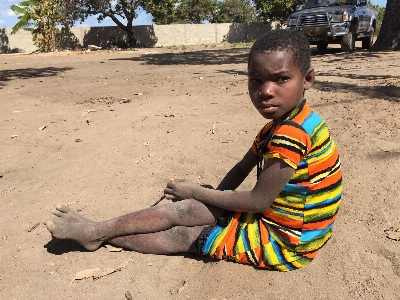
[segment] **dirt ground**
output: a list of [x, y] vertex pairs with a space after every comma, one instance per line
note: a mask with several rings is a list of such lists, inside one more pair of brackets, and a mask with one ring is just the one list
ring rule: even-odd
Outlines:
[[[372, 53], [359, 50], [348, 55], [333, 47], [324, 53], [313, 50], [312, 62], [317, 74], [313, 88], [306, 93], [307, 102], [325, 119], [338, 146], [342, 161], [344, 190], [343, 200], [332, 238], [310, 265], [303, 269], [287, 273], [271, 272], [229, 262], [204, 260], [188, 255], [158, 256], [102, 247], [94, 252], [88, 252], [74, 242], [54, 240], [41, 222], [58, 202], [66, 203], [91, 219], [102, 220], [135, 210], [149, 207], [161, 197], [168, 178], [184, 178], [216, 186], [225, 174], [250, 147], [257, 132], [266, 122], [252, 106], [247, 93], [247, 45], [222, 45], [120, 51], [73, 52], [24, 55], [0, 55], [0, 299], [271, 299], [400, 299], [400, 241], [395, 240], [400, 226], [400, 52]], [[238, 190], [251, 189], [255, 182], [255, 173], [251, 175]]]

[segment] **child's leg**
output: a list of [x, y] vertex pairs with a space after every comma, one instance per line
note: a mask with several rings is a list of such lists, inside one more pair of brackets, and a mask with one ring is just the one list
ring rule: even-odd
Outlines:
[[[53, 212], [53, 217], [48, 219], [44, 222], [49, 230], [55, 238], [75, 240], [87, 249], [93, 251], [99, 248], [104, 241], [109, 241], [114, 244], [128, 242], [141, 241], [141, 237], [134, 237], [130, 240], [116, 239], [118, 237], [125, 237], [139, 234], [160, 233], [153, 236], [158, 238], [160, 244], [166, 244], [165, 239], [175, 240], [180, 235], [175, 232], [184, 230], [178, 227], [173, 230], [165, 231], [173, 227], [180, 226], [191, 227], [200, 226], [200, 228], [195, 228], [187, 229], [186, 235], [190, 241], [196, 233], [200, 233], [201, 228], [214, 222], [216, 218], [222, 215], [223, 210], [219, 208], [207, 205], [192, 199], [161, 205], [138, 211], [106, 221], [100, 222], [94, 222], [87, 219], [65, 206], [58, 205]], [[149, 250], [147, 252], [154, 253]]]
[[180, 226], [176, 226], [164, 231], [152, 233], [123, 236], [111, 239], [106, 241], [108, 243], [138, 252], [154, 254], [167, 254], [188, 252], [190, 247], [200, 234], [205, 226], [196, 226], [192, 227]]

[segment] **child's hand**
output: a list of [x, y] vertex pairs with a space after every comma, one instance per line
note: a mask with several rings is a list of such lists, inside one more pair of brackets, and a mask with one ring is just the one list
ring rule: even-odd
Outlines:
[[170, 179], [170, 180], [167, 184], [167, 186], [164, 191], [165, 198], [171, 200], [177, 201], [186, 199], [193, 198], [194, 193], [195, 189], [199, 187], [199, 185], [189, 180], [183, 179]]

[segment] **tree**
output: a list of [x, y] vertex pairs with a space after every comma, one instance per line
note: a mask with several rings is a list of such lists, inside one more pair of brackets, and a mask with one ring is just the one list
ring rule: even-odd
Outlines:
[[186, 24], [200, 24], [206, 20], [211, 19], [216, 9], [217, 5], [217, 0], [181, 0], [175, 10], [175, 23]]
[[294, 0], [254, 0], [255, 6], [257, 10], [258, 14], [263, 20], [265, 22], [270, 22], [277, 21], [283, 24], [285, 23], [287, 18], [291, 13], [295, 11], [296, 6], [299, 4], [305, 4], [305, 0], [300, 1]]
[[373, 51], [382, 51], [387, 50], [400, 51], [400, 0], [387, 0], [385, 12], [383, 18], [381, 27], [380, 32], [376, 41], [372, 48]]
[[377, 35], [379, 34], [382, 22], [385, 11], [385, 7], [382, 7], [378, 5], [374, 5], [370, 3], [369, 3], [371, 7], [377, 11], [378, 12], [378, 16], [376, 26], [375, 34]]
[[[199, 24], [211, 20], [217, 8], [218, 4], [218, 0], [169, 0], [169, 2], [161, 2], [161, 5], [154, 2], [156, 0], [146, 0], [143, 8], [154, 17], [152, 21], [157, 24]], [[162, 1], [166, 0], [158, 0]]]
[[18, 16], [18, 22], [13, 26], [11, 34], [15, 34], [17, 32], [21, 29], [25, 29], [29, 31], [33, 29], [29, 27], [32, 26], [35, 19], [37, 19], [34, 8], [36, 4], [36, 0], [27, 0], [29, 1], [24, 1], [17, 4], [19, 5], [13, 5], [10, 7], [14, 14]]
[[255, 22], [262, 20], [257, 16], [257, 12], [251, 0], [225, 0], [218, 3], [217, 9], [213, 15], [212, 19], [208, 20], [212, 23], [238, 23]]
[[[119, 0], [115, 1], [103, 0], [66, 0], [65, 2], [68, 8], [68, 14], [73, 15], [82, 22], [90, 15], [98, 15], [98, 21], [100, 22], [109, 16], [117, 26], [126, 32], [128, 40], [128, 44], [131, 46], [135, 46], [136, 42], [136, 37], [133, 30], [133, 20], [138, 17], [137, 11], [141, 5], [141, 0]], [[118, 16], [126, 20], [126, 24], [123, 24], [118, 17]]]
[[175, 13], [176, 7], [179, 1], [180, 0], [171, 0], [167, 1], [163, 0], [150, 0], [144, 1], [142, 7], [144, 10], [152, 15], [152, 21], [156, 24], [160, 25], [164, 24], [171, 24], [175, 22]]
[[[133, 20], [137, 18], [140, 10], [144, 10], [148, 12], [152, 9], [160, 15], [160, 12], [171, 11], [176, 0], [65, 0], [66, 5], [68, 8], [68, 14], [74, 18], [78, 18], [81, 22], [89, 16], [92, 15], [98, 15], [98, 21], [100, 22], [108, 17], [120, 28], [126, 32], [128, 43], [132, 47], [136, 45], [137, 39], [133, 29]], [[120, 18], [125, 20], [121, 22]]]
[[40, 51], [47, 52], [56, 50], [56, 35], [59, 31], [56, 26], [62, 24], [65, 20], [63, 16], [63, 0], [27, 0], [11, 6], [11, 10], [18, 16], [19, 21], [12, 27], [12, 34], [14, 34], [21, 29], [24, 29], [32, 32], [34, 44], [38, 47]]

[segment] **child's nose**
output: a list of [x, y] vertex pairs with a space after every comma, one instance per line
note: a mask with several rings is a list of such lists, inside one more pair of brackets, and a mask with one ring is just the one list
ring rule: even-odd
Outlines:
[[259, 96], [264, 97], [269, 97], [273, 96], [274, 93], [273, 88], [273, 83], [271, 82], [265, 82], [261, 87], [259, 91]]

